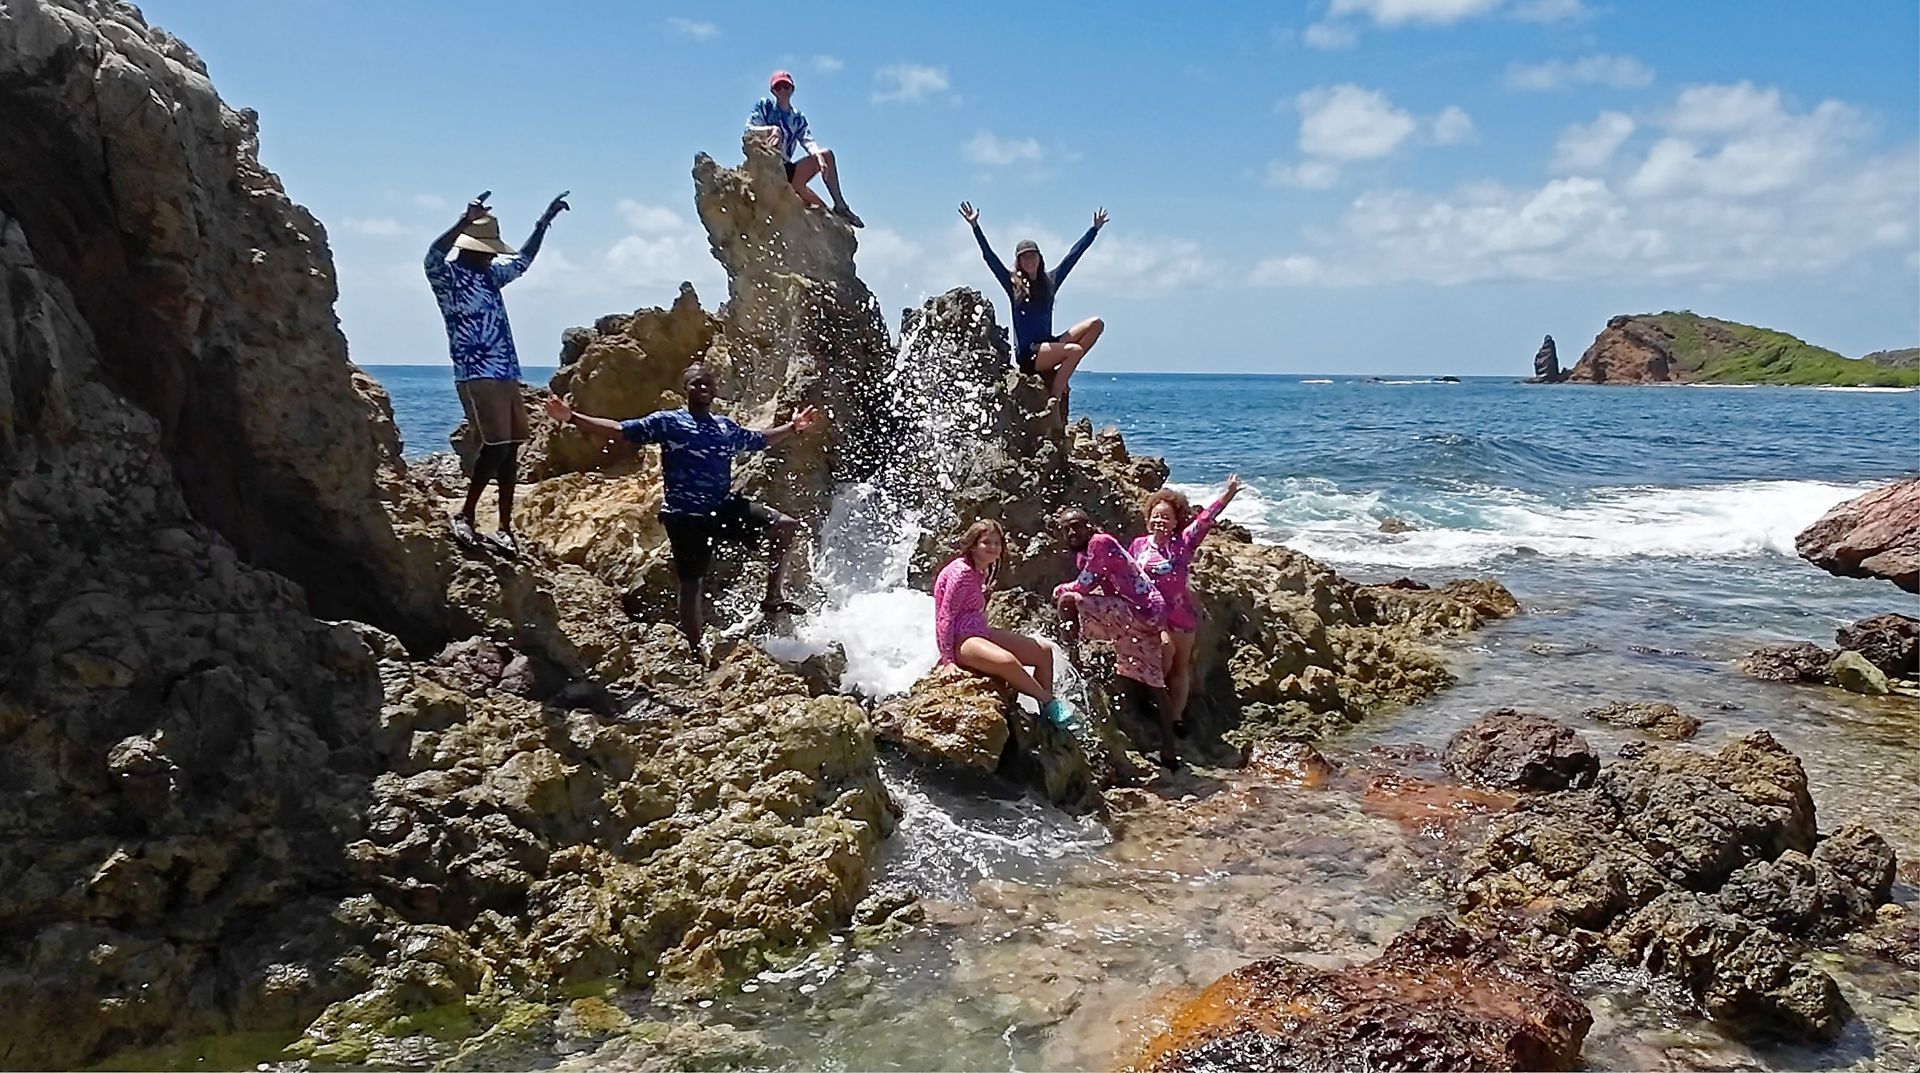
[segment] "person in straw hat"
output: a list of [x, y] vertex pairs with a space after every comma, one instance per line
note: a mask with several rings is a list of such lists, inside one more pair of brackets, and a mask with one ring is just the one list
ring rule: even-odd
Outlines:
[[[815, 175], [821, 175], [833, 200], [832, 211], [856, 228], [864, 226], [863, 221], [848, 207], [841, 190], [834, 150], [821, 147], [812, 136], [806, 117], [792, 106], [794, 82], [790, 72], [782, 70], [773, 73], [768, 81], [771, 96], [759, 99], [747, 119], [747, 130], [765, 141], [766, 145], [782, 157], [791, 186], [809, 207], [825, 207], [826, 203], [808, 186]], [[797, 162], [792, 157], [796, 148], [805, 152]]]
[[[449, 521], [455, 539], [470, 545], [477, 543], [475, 511], [479, 496], [489, 480], [497, 481], [499, 530], [488, 539], [511, 556], [519, 551], [510, 525], [520, 443], [528, 439], [528, 415], [520, 397], [520, 368], [500, 289], [528, 270], [554, 217], [568, 209], [565, 192], [551, 202], [518, 253], [501, 239], [499, 224], [486, 202], [491, 192], [483, 192], [467, 205], [456, 224], [432, 242], [425, 257], [425, 272], [446, 324], [457, 391], [468, 421], [484, 444], [474, 461], [464, 507]], [[450, 261], [447, 256], [450, 249], [459, 251]]]

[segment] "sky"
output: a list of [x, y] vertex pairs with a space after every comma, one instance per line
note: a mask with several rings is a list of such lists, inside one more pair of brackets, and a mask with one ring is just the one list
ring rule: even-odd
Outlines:
[[1849, 355], [1920, 344], [1920, 6], [1908, 1], [1309, 0], [1305, 3], [911, 4], [581, 3], [145, 0], [144, 13], [200, 52], [226, 102], [261, 113], [261, 158], [326, 225], [339, 272], [341, 320], [357, 363], [443, 363], [446, 337], [419, 265], [425, 248], [475, 192], [489, 188], [510, 242], [520, 240], [552, 195], [573, 193], [532, 271], [506, 293], [523, 363], [553, 364], [561, 331], [607, 313], [669, 303], [683, 278], [714, 308], [726, 290], [691, 206], [694, 153], [738, 162], [740, 128], [774, 68], [790, 69], [817, 138], [837, 153], [850, 203], [866, 219], [856, 263], [897, 330], [899, 310], [958, 285], [998, 293], [955, 209], [969, 199], [1004, 257], [1026, 236], [1057, 260], [1103, 205], [1113, 218], [1059, 295], [1058, 325], [1100, 314], [1108, 325], [1087, 369], [1309, 373], [1525, 374], [1544, 333], [1570, 363], [1614, 314], [1680, 309], [1776, 328]]

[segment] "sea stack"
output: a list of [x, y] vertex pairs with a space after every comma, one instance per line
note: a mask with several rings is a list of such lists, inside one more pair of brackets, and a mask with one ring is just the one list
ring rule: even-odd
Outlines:
[[1558, 383], [1564, 376], [1558, 360], [1556, 344], [1551, 334], [1545, 336], [1542, 344], [1536, 353], [1533, 364], [1535, 376], [1528, 382], [1543, 383]]

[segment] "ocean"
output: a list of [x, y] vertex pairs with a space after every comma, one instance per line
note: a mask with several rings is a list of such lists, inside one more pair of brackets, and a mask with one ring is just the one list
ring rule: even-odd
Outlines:
[[[1920, 467], [1920, 392], [1786, 388], [1530, 386], [1510, 380], [1102, 373], [1093, 367], [1075, 378], [1075, 413], [1121, 428], [1132, 452], [1165, 456], [1175, 484], [1203, 498], [1236, 472], [1248, 486], [1226, 516], [1361, 580], [1492, 575], [1515, 592], [1526, 612], [1469, 638], [1452, 656], [1460, 683], [1426, 702], [1357, 725], [1341, 747], [1413, 743], [1437, 746], [1480, 711], [1507, 705], [1572, 720], [1606, 755], [1633, 736], [1579, 717], [1607, 700], [1668, 701], [1703, 719], [1702, 748], [1763, 727], [1804, 759], [1823, 830], [1852, 819], [1875, 825], [1907, 862], [1920, 854], [1920, 754], [1911, 748], [1920, 704], [1748, 680], [1730, 665], [1741, 653], [1774, 640], [1831, 642], [1837, 625], [1886, 610], [1920, 615], [1920, 601], [1884, 583], [1830, 577], [1794, 555], [1794, 535], [1834, 504]], [[709, 1008], [670, 1011], [752, 1029], [789, 1050], [795, 1064], [864, 1068], [1021, 1068], [1102, 1065], [1129, 1046], [1107, 1024], [1170, 986], [1197, 986], [1258, 952], [1342, 953], [1373, 949], [1438, 901], [1407, 874], [1398, 844], [1318, 798], [1286, 798], [1286, 823], [1241, 816], [1232, 837], [1261, 850], [1258, 863], [1223, 864], [1220, 837], [1130, 827], [1123, 839], [1032, 804], [962, 794], [891, 761], [887, 779], [906, 812], [881, 871], [934, 897], [1004, 908], [1012, 923], [974, 919], [882, 951], [829, 950]], [[1920, 975], [1830, 964], [1861, 1016], [1831, 1048], [1751, 1048], [1666, 1011], [1654, 986], [1631, 972], [1581, 981], [1597, 1019], [1584, 1056], [1592, 1068], [1807, 1067], [1904, 1068], [1920, 1061]], [[806, 620], [794, 645], [844, 644], [852, 677], [871, 691], [906, 687], [932, 663], [929, 598], [899, 585], [897, 576], [829, 587], [829, 604]], [[371, 368], [390, 391], [410, 456], [441, 448], [460, 413], [445, 368]], [[1070, 982], [1075, 996], [1066, 1013], [1043, 1007]], [[1276, 916], [1298, 931], [1294, 942], [1273, 939]], [[1413, 528], [1381, 532], [1390, 516]]]

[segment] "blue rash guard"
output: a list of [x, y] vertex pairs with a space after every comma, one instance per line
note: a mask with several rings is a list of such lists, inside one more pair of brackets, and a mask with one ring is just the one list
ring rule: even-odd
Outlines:
[[972, 229], [987, 264], [1008, 295], [1011, 304], [1016, 358], [1023, 367], [1031, 362], [1033, 352], [1039, 344], [1055, 340], [1052, 323], [1054, 301], [1058, 288], [1095, 239], [1098, 228], [1090, 227], [1058, 265], [1045, 273], [1048, 283], [1044, 294], [1034, 301], [1023, 303], [1016, 298], [1010, 270], [1001, 262], [976, 222]]

